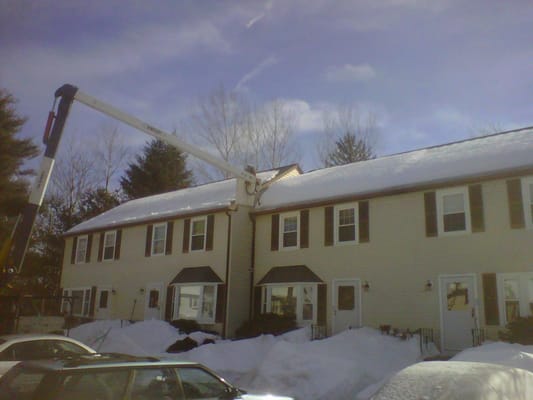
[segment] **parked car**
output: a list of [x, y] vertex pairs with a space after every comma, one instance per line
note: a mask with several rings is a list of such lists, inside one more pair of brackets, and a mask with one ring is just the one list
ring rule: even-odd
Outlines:
[[160, 359], [152, 357], [138, 357], [119, 354], [94, 354], [90, 355], [80, 355], [61, 360], [45, 360], [21, 362], [0, 378], [0, 400], [138, 400], [165, 400], [214, 399], [273, 400], [294, 400], [288, 397], [265, 395], [251, 395], [235, 387], [207, 368], [198, 363]]
[[57, 358], [75, 354], [87, 354], [96, 353], [96, 351], [88, 346], [74, 339], [60, 335], [46, 334], [14, 334], [0, 336], [0, 376], [1, 376], [20, 361]]
[[533, 373], [523, 369], [489, 363], [458, 361], [433, 361], [418, 363], [403, 369], [396, 374], [373, 396], [371, 400], [454, 400], [458, 399], [479, 400], [524, 400], [533, 399]]

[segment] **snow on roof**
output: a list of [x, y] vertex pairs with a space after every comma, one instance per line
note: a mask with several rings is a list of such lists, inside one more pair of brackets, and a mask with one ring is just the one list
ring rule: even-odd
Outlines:
[[[129, 201], [77, 225], [66, 232], [66, 235], [104, 228], [111, 228], [128, 224], [134, 224], [184, 214], [189, 214], [211, 210], [228, 208], [235, 201], [236, 193], [236, 178], [225, 180], [142, 198]], [[275, 169], [257, 173], [257, 178], [264, 182], [274, 178], [280, 170]]]
[[389, 156], [382, 157], [371, 160], [318, 170], [278, 181], [269, 188], [263, 195], [257, 210], [267, 210], [349, 196], [369, 195], [386, 190], [404, 189], [429, 184], [489, 174], [533, 166], [533, 127], [496, 134]]

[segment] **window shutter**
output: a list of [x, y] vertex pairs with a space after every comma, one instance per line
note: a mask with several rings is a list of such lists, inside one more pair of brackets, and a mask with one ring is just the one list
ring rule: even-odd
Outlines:
[[89, 315], [90, 317], [94, 317], [95, 313], [95, 309], [96, 299], [97, 288], [96, 286], [92, 286], [91, 288], [90, 299]]
[[334, 208], [331, 206], [327, 207], [326, 206], [324, 210], [325, 212], [325, 224], [324, 245], [327, 246], [331, 246], [333, 245], [334, 237]]
[[190, 219], [185, 219], [184, 222], [184, 227], [183, 238], [182, 249], [183, 253], [187, 253], [189, 252], [190, 226]]
[[167, 254], [167, 255], [172, 253], [172, 249], [173, 231], [173, 225], [174, 225], [173, 221], [168, 221], [167, 224], [166, 236], [165, 247], [165, 254]]
[[122, 231], [120, 228], [116, 233], [115, 253], [115, 260], [117, 260], [120, 258], [121, 242]]
[[206, 251], [210, 251], [213, 250], [213, 246], [214, 226], [214, 215], [208, 215], [207, 218], [206, 239]]
[[471, 228], [473, 233], [484, 232], [485, 228], [484, 223], [484, 210], [483, 204], [482, 187], [480, 183], [475, 185], [469, 185], [469, 200], [470, 204], [471, 224]]
[[484, 302], [485, 320], [486, 325], [499, 325], [499, 312], [497, 292], [497, 288], [496, 273], [486, 273], [482, 275], [483, 293]]
[[309, 246], [309, 210], [301, 210], [300, 213], [300, 248], [308, 248]]
[[279, 248], [279, 221], [280, 217], [279, 214], [273, 214], [271, 218], [271, 251], [277, 251]]
[[437, 227], [437, 215], [436, 200], [436, 196], [435, 192], [424, 192], [425, 217], [425, 221], [426, 235], [428, 237], [436, 237], [438, 232]]
[[175, 291], [174, 290], [174, 286], [168, 286], [167, 289], [166, 293], [165, 314], [165, 321], [169, 322], [172, 320], [172, 316], [174, 299], [174, 295]]
[[525, 223], [523, 209], [522, 199], [521, 180], [519, 179], [512, 179], [507, 181], [507, 189], [510, 221], [510, 225], [512, 229], [520, 229], [525, 227]]
[[86, 253], [85, 262], [88, 263], [90, 262], [91, 251], [92, 247], [92, 242], [93, 234], [89, 234], [88, 236]]
[[253, 302], [254, 318], [255, 318], [262, 314], [262, 291], [263, 287], [261, 286], [255, 286], [254, 291], [254, 304]]
[[219, 284], [217, 288], [216, 310], [215, 317], [215, 322], [218, 323], [223, 323], [224, 321], [226, 301], [226, 285], [224, 284]]
[[327, 324], [327, 285], [325, 284], [318, 285], [317, 294], [317, 325], [322, 326], [326, 326]]
[[369, 242], [370, 239], [369, 234], [369, 201], [361, 201], [358, 203], [359, 215], [359, 243]]
[[148, 257], [151, 255], [152, 238], [153, 226], [151, 224], [147, 226], [146, 236], [145, 251], [145, 256]]
[[97, 261], [100, 262], [103, 260], [103, 252], [104, 242], [105, 232], [101, 232], [99, 236], [99, 243], [98, 250]]
[[71, 264], [73, 264], [75, 263], [76, 255], [77, 241], [78, 237], [76, 235], [74, 238], [73, 236], [73, 241], [71, 251]]

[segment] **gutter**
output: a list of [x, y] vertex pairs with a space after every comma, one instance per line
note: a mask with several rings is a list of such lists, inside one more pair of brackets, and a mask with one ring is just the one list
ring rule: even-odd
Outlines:
[[231, 239], [232, 217], [231, 212], [236, 210], [234, 209], [228, 209], [225, 213], [228, 218], [227, 236], [226, 259], [226, 269], [225, 278], [226, 284], [225, 303], [223, 312], [223, 316], [222, 337], [226, 338], [228, 315], [229, 304], [230, 282], [229, 276], [230, 270], [230, 261]]

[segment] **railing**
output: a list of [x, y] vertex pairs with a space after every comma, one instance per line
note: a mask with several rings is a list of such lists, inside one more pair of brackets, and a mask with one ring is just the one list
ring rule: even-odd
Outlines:
[[415, 332], [419, 334], [420, 338], [419, 342], [421, 355], [427, 353], [430, 349], [430, 344], [434, 344], [434, 332], [433, 328], [420, 328]]
[[326, 337], [326, 327], [322, 325], [311, 325], [311, 340], [315, 340], [322, 339]]
[[485, 332], [483, 328], [475, 328], [471, 330], [472, 338], [472, 343], [473, 347], [476, 347], [482, 345], [485, 340]]

